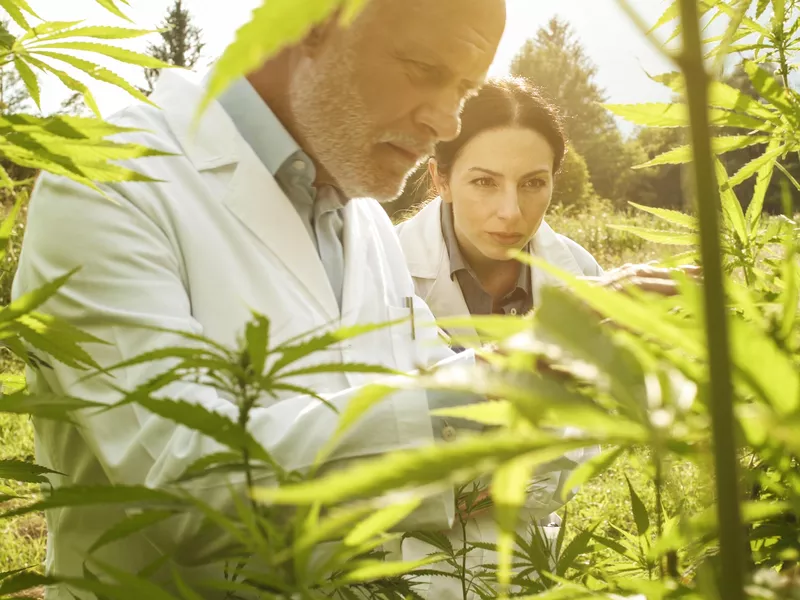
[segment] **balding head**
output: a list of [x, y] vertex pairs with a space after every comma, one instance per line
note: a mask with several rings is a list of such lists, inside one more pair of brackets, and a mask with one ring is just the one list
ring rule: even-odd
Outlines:
[[290, 85], [289, 103], [293, 130], [323, 172], [350, 197], [370, 196], [386, 202], [396, 196], [416, 162], [428, 154], [436, 142], [454, 138], [458, 132], [460, 107], [467, 94], [481, 84], [492, 61], [505, 25], [505, 0], [372, 0], [349, 28], [342, 28], [334, 21], [317, 29], [295, 50], [289, 75]]

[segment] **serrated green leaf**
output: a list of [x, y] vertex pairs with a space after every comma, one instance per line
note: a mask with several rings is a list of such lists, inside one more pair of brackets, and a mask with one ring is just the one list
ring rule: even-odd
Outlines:
[[604, 104], [606, 109], [634, 124], [655, 127], [682, 127], [687, 126], [689, 117], [687, 107], [683, 104], [668, 104], [647, 103], [630, 105], [614, 104]]
[[241, 426], [224, 415], [210, 410], [203, 406], [176, 399], [155, 398], [149, 395], [134, 391], [118, 404], [122, 405], [133, 403], [139, 404], [154, 414], [179, 424], [204, 435], [231, 449], [241, 451], [246, 449], [252, 458], [276, 466], [274, 461], [268, 452]]
[[756, 17], [757, 19], [761, 17], [766, 9], [770, 5], [771, 0], [757, 0]]
[[62, 473], [34, 464], [12, 459], [5, 460], [0, 460], [0, 479], [7, 479], [21, 482], [36, 483], [48, 483], [49, 481], [45, 475], [50, 474], [64, 475]]
[[281, 379], [286, 379], [322, 373], [348, 373], [393, 375], [402, 376], [403, 373], [384, 366], [375, 364], [353, 363], [344, 363], [317, 364], [297, 369], [278, 372], [275, 376]]
[[125, 570], [91, 557], [89, 561], [97, 565], [123, 587], [130, 598], [154, 600], [180, 600], [166, 591], [163, 587], [146, 578], [135, 575]]
[[579, 556], [587, 551], [589, 544], [594, 537], [596, 526], [589, 529], [579, 532], [571, 541], [560, 556], [556, 568], [556, 573], [560, 576], [564, 576], [570, 567], [572, 567], [575, 561]]
[[482, 472], [487, 472], [497, 465], [521, 455], [537, 453], [538, 459], [543, 463], [562, 456], [567, 450], [595, 443], [592, 439], [579, 440], [563, 439], [542, 433], [529, 433], [511, 438], [505, 433], [493, 433], [461, 440], [450, 444], [425, 447], [419, 449], [398, 452], [363, 462], [352, 467], [315, 480], [276, 488], [260, 488], [255, 490], [254, 497], [264, 503], [299, 505], [336, 503], [352, 498], [371, 495], [395, 489], [409, 489], [432, 483], [442, 484], [451, 479], [472, 479]]
[[730, 185], [726, 168], [718, 158], [714, 157], [715, 170], [720, 196], [721, 208], [727, 224], [738, 238], [740, 244], [747, 245], [749, 241], [743, 209], [733, 189]]
[[249, 358], [249, 362], [253, 372], [259, 375], [263, 373], [266, 363], [269, 347], [269, 343], [270, 323], [268, 318], [262, 315], [255, 314], [253, 320], [247, 323], [245, 331], [246, 350]]
[[61, 327], [66, 324], [49, 315], [42, 315], [24, 315], [19, 317], [13, 322], [4, 326], [4, 331], [12, 331], [38, 351], [44, 352], [54, 359], [76, 369], [83, 369], [87, 367], [101, 369], [94, 359], [71, 336], [70, 326]]
[[697, 232], [683, 232], [660, 230], [646, 228], [634, 226], [624, 225], [608, 224], [609, 228], [633, 234], [648, 241], [661, 244], [685, 246], [695, 246], [699, 241]]
[[661, 15], [658, 20], [648, 32], [648, 36], [668, 23], [672, 22], [680, 16], [680, 6], [678, 0], [673, 0]]
[[176, 510], [151, 510], [129, 516], [118, 522], [100, 536], [90, 548], [88, 552], [91, 554], [110, 543], [124, 539], [141, 531], [146, 528], [161, 522], [178, 514]]
[[70, 23], [70, 28], [62, 28], [62, 30], [50, 34], [38, 35], [36, 38], [42, 41], [53, 41], [58, 39], [84, 37], [99, 39], [116, 40], [137, 38], [158, 32], [154, 30], [137, 29], [108, 26], [90, 26], [71, 28], [76, 24], [81, 22]]
[[25, 85], [27, 90], [37, 107], [41, 109], [40, 100], [40, 86], [36, 75], [27, 63], [18, 56], [15, 56], [14, 63], [16, 69]]
[[309, 338], [307, 334], [288, 340], [274, 349], [273, 352], [281, 355], [279, 359], [274, 362], [269, 371], [269, 376], [272, 377], [289, 365], [312, 354], [331, 347], [343, 341], [351, 339], [401, 323], [404, 320], [398, 320], [381, 323], [373, 323], [344, 327], [334, 330], [325, 332]]
[[[132, 22], [117, 6], [115, 0], [95, 0], [98, 4], [113, 14], [127, 21]], [[125, 0], [121, 0], [126, 4], [129, 4]]]
[[699, 225], [696, 217], [678, 211], [667, 209], [646, 206], [632, 202], [628, 203], [638, 209], [653, 215], [671, 224], [687, 228], [694, 231], [699, 230]]
[[659, 342], [694, 357], [705, 357], [705, 339], [696, 332], [680, 328], [661, 318], [659, 313], [638, 301], [619, 293], [580, 279], [536, 257], [531, 256], [526, 259], [527, 263], [538, 267], [566, 283], [574, 296], [582, 300], [593, 309], [615, 321], [619, 325], [630, 329]]
[[449, 408], [434, 410], [431, 414], [438, 416], [464, 419], [490, 426], [510, 427], [518, 415], [512, 404], [504, 400], [485, 402]]
[[650, 527], [650, 521], [648, 512], [644, 504], [626, 475], [625, 477], [628, 485], [631, 501], [634, 519], [639, 536], [643, 536], [646, 535]]
[[760, 96], [779, 111], [793, 120], [796, 120], [795, 110], [789, 101], [787, 92], [779, 82], [766, 71], [753, 61], [745, 60], [742, 65], [753, 86]]
[[8, 246], [22, 206], [27, 199], [25, 194], [19, 193], [16, 198], [13, 206], [0, 225], [0, 262], [4, 259], [7, 252]]
[[0, 518], [8, 518], [54, 508], [82, 506], [117, 505], [178, 506], [187, 504], [186, 500], [176, 495], [163, 490], [148, 488], [144, 486], [118, 486], [75, 486], [56, 488], [50, 492], [41, 500], [24, 507], [15, 508], [0, 514]]
[[27, 58], [28, 62], [37, 67], [56, 76], [66, 87], [76, 92], [81, 93], [88, 108], [99, 118], [101, 115], [99, 108], [93, 95], [86, 85], [74, 78], [67, 73], [56, 68], [30, 55]]
[[[767, 191], [772, 180], [772, 175], [775, 170], [777, 158], [761, 166], [756, 175], [756, 184], [753, 190], [753, 196], [747, 206], [747, 211], [745, 214], [745, 218], [750, 228], [750, 233], [755, 233], [761, 220], [761, 213], [764, 208], [764, 200], [767, 196]], [[767, 152], [780, 145], [780, 140], [773, 140], [767, 147]]]
[[343, 21], [351, 21], [365, 4], [365, 0], [306, 0], [301, 11], [294, 0], [271, 0], [262, 2], [261, 6], [254, 10], [251, 20], [237, 31], [234, 42], [227, 48], [217, 63], [210, 79], [206, 94], [200, 104], [196, 118], [206, 109], [210, 102], [226, 89], [230, 83], [246, 73], [260, 66], [264, 61], [278, 52], [283, 48], [302, 39], [312, 27], [322, 22], [340, 8]]
[[510, 584], [512, 575], [512, 555], [514, 539], [520, 510], [525, 503], [528, 486], [534, 471], [534, 467], [540, 464], [536, 456], [527, 456], [523, 455], [504, 464], [497, 469], [493, 476], [490, 491], [494, 506], [494, 516], [499, 526], [497, 541], [498, 568], [497, 573], [498, 581], [504, 589]]
[[336, 431], [315, 457], [314, 470], [320, 467], [332, 453], [344, 435], [368, 410], [397, 390], [395, 386], [374, 383], [362, 387], [349, 401], [345, 409], [339, 418]]
[[133, 97], [141, 101], [154, 106], [154, 103], [149, 98], [123, 78], [109, 70], [101, 66], [86, 60], [63, 53], [40, 51], [36, 50], [31, 52], [33, 53], [64, 62], [80, 70], [96, 80], [113, 85], [123, 90]]
[[[769, 137], [748, 135], [750, 136], [728, 136], [712, 138], [712, 148], [716, 154], [722, 154], [758, 144], [764, 144], [770, 141]], [[635, 169], [639, 169], [668, 164], [685, 164], [691, 162], [693, 158], [691, 146], [683, 145], [672, 149], [657, 156], [645, 163], [632, 167]]]
[[[583, 462], [572, 471], [563, 487], [564, 496], [570, 494], [571, 490], [583, 485], [595, 477], [608, 469], [619, 457], [626, 450], [623, 448], [611, 448], [596, 455], [587, 461]], [[567, 500], [563, 495], [561, 500]]]
[[728, 184], [732, 187], [736, 187], [766, 167], [771, 172], [778, 157], [786, 151], [786, 146], [771, 146], [762, 154], [741, 167], [739, 171], [730, 178]]
[[15, 22], [18, 25], [25, 31], [29, 31], [31, 27], [20, 8], [18, 0], [0, 0], [0, 8], [4, 9]]
[[344, 543], [349, 546], [360, 546], [375, 537], [388, 531], [406, 518], [421, 505], [422, 498], [414, 498], [408, 501], [391, 505], [375, 512], [359, 522], [344, 538]]
[[35, 44], [28, 50], [32, 52], [41, 53], [42, 50], [74, 50], [95, 53], [128, 64], [141, 67], [158, 69], [165, 68], [178, 68], [173, 65], [148, 55], [111, 45], [92, 42], [68, 41], [60, 41], [54, 43], [48, 42]]
[[89, 408], [101, 408], [106, 405], [98, 403], [71, 397], [54, 394], [29, 394], [19, 391], [0, 397], [0, 413], [24, 414], [44, 419], [59, 420], [69, 420], [68, 412]]
[[171, 570], [172, 574], [172, 578], [179, 593], [180, 593], [183, 600], [204, 600], [202, 596], [190, 588], [181, 576], [179, 570], [173, 565]]
[[47, 35], [47, 34], [71, 28], [80, 24], [84, 21], [51, 21], [47, 22], [41, 23], [31, 28], [31, 30], [24, 33], [18, 40], [20, 44], [34, 37]]
[[383, 578], [396, 577], [410, 573], [419, 568], [442, 561], [446, 557], [441, 554], [436, 554], [416, 561], [398, 562], [370, 561], [361, 561], [355, 564], [353, 569], [348, 571], [344, 576], [334, 583], [338, 584], [347, 583], [345, 584], [361, 583]]

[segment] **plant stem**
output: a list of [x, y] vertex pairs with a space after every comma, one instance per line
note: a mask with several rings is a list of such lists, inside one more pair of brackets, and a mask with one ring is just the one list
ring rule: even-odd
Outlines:
[[739, 501], [735, 431], [733, 415], [731, 373], [719, 229], [719, 192], [715, 176], [708, 113], [709, 78], [705, 67], [696, 0], [680, 0], [680, 7], [684, 48], [678, 60], [685, 76], [694, 156], [694, 184], [700, 227], [700, 240], [704, 277], [704, 306], [710, 377], [710, 406], [715, 459], [718, 521], [720, 525], [720, 554], [722, 571], [719, 583], [720, 597], [726, 600], [744, 600], [743, 586], [745, 565], [744, 543]]

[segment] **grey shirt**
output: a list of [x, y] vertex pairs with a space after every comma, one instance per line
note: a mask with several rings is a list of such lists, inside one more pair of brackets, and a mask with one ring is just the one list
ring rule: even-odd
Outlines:
[[[503, 298], [496, 310], [491, 295], [482, 287], [476, 274], [464, 258], [459, 246], [455, 232], [452, 205], [442, 201], [441, 215], [442, 233], [449, 257], [451, 269], [451, 278], [457, 280], [471, 315], [505, 314], [510, 315], [524, 314], [530, 311], [533, 305], [531, 270], [524, 265], [521, 265], [519, 277], [515, 288]], [[530, 252], [529, 246], [525, 249]]]

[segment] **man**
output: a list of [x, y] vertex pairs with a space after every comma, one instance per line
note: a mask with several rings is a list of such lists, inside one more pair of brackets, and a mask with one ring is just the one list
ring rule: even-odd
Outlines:
[[[270, 318], [273, 343], [336, 324], [379, 323], [409, 316], [412, 297], [418, 322], [433, 319], [415, 292], [391, 223], [377, 203], [357, 196], [388, 200], [397, 195], [409, 170], [438, 142], [458, 134], [461, 101], [486, 75], [505, 25], [505, 0], [373, 0], [348, 29], [332, 18], [248, 76], [205, 112], [196, 131], [192, 121], [203, 90], [168, 72], [151, 97], [161, 110], [137, 105], [121, 112], [112, 121], [144, 132], [126, 134], [120, 139], [162, 149], [175, 155], [144, 160], [131, 165], [158, 182], [101, 186], [109, 198], [59, 177], [43, 174], [31, 199], [26, 237], [13, 292], [16, 298], [77, 267], [82, 267], [43, 308], [109, 343], [87, 347], [99, 365], [108, 366], [158, 348], [185, 345], [187, 339], [163, 330], [193, 332], [233, 347], [254, 310]], [[75, 415], [76, 425], [35, 421], [37, 460], [64, 475], [53, 475], [54, 486], [132, 484], [161, 488], [198, 459], [221, 449], [214, 441], [160, 418], [133, 404], [103, 413], [83, 411]], [[251, 414], [250, 433], [288, 470], [308, 467], [337, 427], [337, 415], [314, 398], [285, 394], [261, 401]], [[367, 414], [341, 442], [330, 459], [339, 462], [424, 445], [442, 437], [443, 424], [431, 420], [429, 398], [424, 392], [397, 392]], [[341, 361], [380, 364], [405, 371], [442, 361], [473, 362], [471, 353], [455, 356], [439, 342], [434, 328], [418, 327], [413, 337], [408, 324], [368, 334], [300, 364]], [[208, 538], [197, 515], [185, 514], [150, 527], [143, 532], [102, 549], [104, 563], [135, 573], [166, 552], [185, 565], [213, 550], [219, 540]], [[99, 536], [126, 515], [120, 507], [49, 510], [47, 571], [80, 577], [86, 553]], [[113, 377], [92, 377], [56, 362], [30, 379], [33, 391], [52, 391], [110, 404], [166, 367], [158, 362], [118, 370]], [[367, 376], [327, 374], [299, 378], [297, 384], [324, 395], [342, 410]], [[185, 400], [237, 419], [237, 406], [216, 389], [189, 382], [168, 386], [160, 395]], [[444, 493], [409, 518], [408, 527], [442, 529], [453, 524], [454, 495]], [[230, 478], [206, 479], [190, 488], [218, 510], [231, 507]], [[222, 574], [186, 568], [182, 576], [190, 581]], [[72, 598], [68, 590], [60, 588], [47, 591], [48, 600]]]

